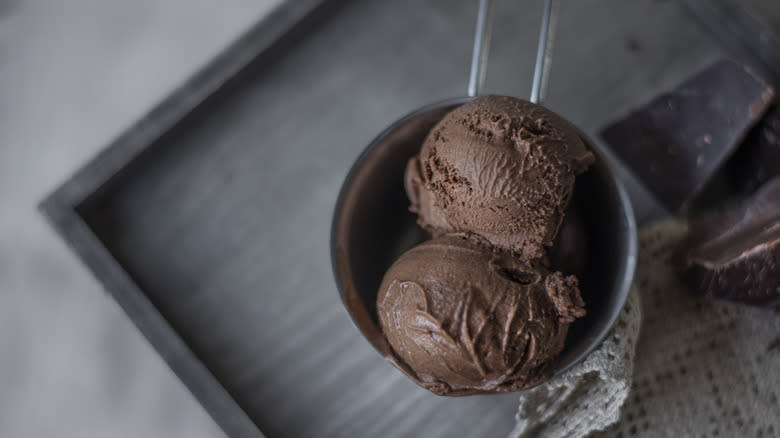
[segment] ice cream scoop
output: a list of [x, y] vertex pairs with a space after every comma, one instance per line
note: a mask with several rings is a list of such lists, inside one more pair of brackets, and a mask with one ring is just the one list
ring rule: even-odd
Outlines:
[[[331, 253], [336, 284], [347, 311], [355, 324], [380, 355], [417, 381], [410, 367], [398, 359], [380, 326], [377, 305], [383, 277], [392, 264], [405, 252], [426, 238], [416, 222], [416, 216], [408, 211], [409, 201], [403, 189], [404, 172], [409, 159], [418, 153], [426, 134], [448, 112], [471, 99], [459, 98], [445, 101], [417, 110], [390, 125], [369, 144], [352, 167], [344, 182], [335, 207], [331, 238]], [[576, 263], [584, 273], [580, 278], [580, 293], [587, 306], [587, 314], [570, 325], [564, 347], [549, 365], [552, 376], [559, 375], [580, 361], [603, 340], [615, 322], [625, 302], [635, 269], [637, 245], [636, 227], [629, 198], [609, 167], [598, 144], [587, 144], [597, 159], [589, 170], [578, 176], [571, 205], [577, 207], [581, 223], [574, 226], [588, 232], [585, 259]], [[551, 268], [569, 275], [575, 271], [555, 262], [555, 253], [551, 253]]]
[[570, 322], [586, 314], [576, 278], [556, 272], [552, 273], [539, 263], [527, 262], [504, 251], [496, 250], [476, 235], [463, 233], [445, 235], [423, 243], [404, 253], [388, 270], [379, 289], [377, 310], [382, 329], [396, 358], [418, 384], [439, 395], [460, 395], [514, 391], [532, 386], [553, 373], [551, 360], [562, 350]]
[[498, 247], [520, 254], [529, 259], [545, 256], [545, 247], [551, 246], [559, 230], [573, 190], [576, 175], [581, 174], [594, 160], [593, 154], [587, 150], [576, 131], [558, 115], [541, 106], [518, 98], [491, 95], [478, 97], [447, 114], [432, 130], [423, 144], [420, 154], [409, 161], [406, 173], [406, 189], [411, 201], [410, 210], [419, 214], [419, 225], [436, 235], [449, 232], [471, 231], [479, 234]]
[[[384, 358], [417, 382], [435, 392], [451, 395], [507, 391], [530, 387], [553, 375], [559, 375], [581, 360], [602, 341], [616, 320], [627, 297], [636, 261], [636, 228], [628, 196], [599, 153], [589, 171], [579, 175], [573, 202], [578, 206], [589, 241], [599, 243], [586, 246], [587, 255], [572, 266], [585, 272], [579, 284], [581, 296], [588, 305], [588, 313], [570, 324], [569, 320], [581, 315], [569, 276], [544, 270], [545, 259], [518, 258], [518, 253], [503, 249], [484, 237], [475, 238], [492, 254], [503, 253], [505, 266], [516, 267], [517, 263], [527, 267], [513, 272], [535, 272], [530, 285], [517, 285], [527, 280], [519, 274], [511, 281], [498, 270], [469, 276], [481, 281], [482, 298], [469, 307], [478, 313], [495, 305], [502, 309], [515, 309], [520, 321], [535, 320], [538, 311], [545, 312], [545, 320], [554, 321], [540, 332], [534, 327], [506, 331], [492, 320], [502, 318], [512, 324], [509, 311], [484, 318], [486, 337], [494, 340], [480, 346], [466, 341], [472, 336], [468, 318], [460, 320], [468, 333], [454, 333], [446, 320], [475, 293], [456, 282], [450, 289], [456, 298], [451, 301], [428, 301], [429, 286], [421, 286], [416, 292], [417, 301], [405, 301], [416, 296], [403, 294], [402, 282], [417, 280], [396, 275], [405, 270], [390, 267], [408, 250], [426, 238], [408, 210], [409, 205], [403, 189], [404, 173], [410, 159], [420, 153], [420, 148], [431, 129], [451, 111], [473, 100], [484, 76], [488, 0], [480, 0], [480, 5], [468, 97], [448, 99], [416, 110], [392, 124], [375, 138], [353, 165], [343, 185], [336, 204], [331, 237], [331, 253], [337, 286], [347, 311], [364, 336]], [[450, 355], [444, 364], [459, 363], [456, 375], [439, 373], [442, 360], [414, 353], [410, 345], [426, 345], [400, 333], [420, 321], [399, 320], [398, 330], [388, 325], [385, 334], [380, 327], [380, 311], [390, 309], [390, 315], [413, 314], [424, 303], [427, 314], [447, 328], [437, 332], [486, 353], [469, 363], [464, 356]], [[531, 101], [541, 102], [549, 58], [552, 0], [546, 0]], [[468, 262], [457, 261], [441, 272], [472, 272]], [[435, 198], [428, 202], [421, 199], [435, 194], [429, 190], [419, 190], [419, 206], [436, 206]], [[510, 300], [517, 296], [531, 297], [532, 305], [515, 306]], [[435, 263], [439, 251], [422, 244], [418, 248], [433, 256], [427, 263]], [[589, 159], [568, 160], [572, 173]], [[398, 281], [394, 288], [382, 286], [383, 278]], [[474, 248], [478, 267], [480, 257], [494, 257]], [[558, 284], [563, 293], [550, 293], [553, 284]], [[521, 351], [536, 351], [533, 361]], [[446, 209], [431, 210], [430, 220]], [[407, 187], [414, 184], [414, 175], [407, 175]], [[491, 355], [490, 351], [501, 351], [506, 359]], [[529, 244], [529, 253], [539, 253]], [[545, 346], [535, 346], [536, 341], [544, 342]], [[445, 247], [458, 247], [450, 241]], [[545, 211], [553, 217], [560, 213]], [[432, 340], [436, 329], [428, 333]], [[566, 157], [565, 153], [551, 155]], [[558, 344], [565, 337], [565, 345]]]

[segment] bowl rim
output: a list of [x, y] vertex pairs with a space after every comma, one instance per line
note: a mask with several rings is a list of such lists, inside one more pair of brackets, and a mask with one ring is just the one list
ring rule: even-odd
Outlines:
[[[625, 306], [633, 284], [637, 264], [638, 250], [638, 231], [632, 202], [622, 181], [618, 179], [603, 146], [592, 140], [580, 129], [564, 118], [578, 133], [585, 143], [597, 153], [607, 177], [614, 185], [621, 208], [622, 215], [627, 227], [626, 232], [626, 261], [617, 290], [616, 297], [618, 303], [607, 317], [607, 321], [593, 337], [591, 342], [575, 356], [561, 366], [557, 367], [550, 378], [562, 375], [581, 362], [603, 343], [609, 333], [614, 327]], [[399, 118], [373, 138], [353, 162], [342, 183], [333, 211], [330, 234], [330, 254], [332, 270], [340, 298], [350, 317], [363, 336], [381, 356], [386, 357], [379, 345], [366, 336], [351, 307], [345, 300], [345, 285], [342, 276], [344, 271], [339, 254], [339, 226], [344, 213], [344, 202], [357, 173], [363, 166], [370, 155], [386, 137], [411, 119], [434, 110], [449, 106], [461, 105], [475, 99], [469, 95], [437, 101], [423, 106]]]

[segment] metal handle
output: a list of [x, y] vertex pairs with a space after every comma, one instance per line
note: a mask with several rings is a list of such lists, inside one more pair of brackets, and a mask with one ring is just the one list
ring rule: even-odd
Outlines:
[[473, 97], [477, 96], [484, 82], [489, 45], [491, 27], [491, 22], [490, 17], [492, 9], [492, 4], [491, 0], [480, 0], [479, 4], [473, 50], [472, 54], [471, 67], [467, 92], [468, 96]]
[[[552, 56], [553, 42], [557, 20], [558, 5], [556, 0], [545, 0], [534, 71], [530, 101], [537, 104], [542, 104], [546, 90]], [[491, 0], [480, 0], [476, 26], [467, 94], [471, 97], [477, 96], [484, 83], [491, 31], [491, 24], [492, 4]]]
[[553, 42], [557, 20], [557, 1], [553, 0], [545, 0], [536, 58], [530, 101], [537, 104], [542, 104], [546, 90], [552, 56]]

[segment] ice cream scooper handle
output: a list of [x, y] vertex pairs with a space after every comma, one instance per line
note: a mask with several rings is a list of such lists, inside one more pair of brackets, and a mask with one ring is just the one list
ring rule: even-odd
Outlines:
[[467, 95], [473, 97], [477, 96], [484, 83], [487, 59], [488, 55], [492, 21], [489, 16], [492, 15], [492, 0], [479, 0], [479, 6], [474, 41]]
[[[530, 98], [531, 102], [541, 104], [543, 100], [546, 89], [552, 55], [553, 41], [557, 19], [557, 0], [545, 0], [534, 71], [533, 81]], [[491, 30], [491, 24], [492, 0], [480, 0], [478, 11], [467, 94], [471, 97], [477, 96], [484, 82]]]

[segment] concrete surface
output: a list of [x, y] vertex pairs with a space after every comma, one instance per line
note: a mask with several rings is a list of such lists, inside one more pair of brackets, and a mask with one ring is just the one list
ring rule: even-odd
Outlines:
[[0, 437], [224, 437], [218, 427], [94, 279], [37, 213], [35, 204], [161, 98], [277, 4], [280, 0], [230, 0], [218, 2], [203, 0], [0, 0]]

